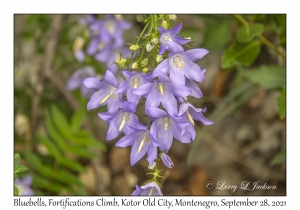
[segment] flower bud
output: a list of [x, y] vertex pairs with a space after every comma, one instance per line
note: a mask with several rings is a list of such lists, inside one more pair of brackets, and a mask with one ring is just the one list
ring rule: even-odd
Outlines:
[[151, 41], [152, 44], [158, 44], [158, 39], [157, 38], [153, 38]]
[[163, 59], [162, 55], [157, 55], [156, 59], [156, 63], [157, 61], [158, 63], [162, 61]]
[[148, 59], [146, 57], [144, 60], [142, 60], [141, 64], [144, 68], [148, 63]]
[[133, 69], [137, 69], [138, 68], [138, 64], [135, 62], [133, 63], [131, 68]]
[[149, 41], [146, 45], [146, 48], [147, 52], [150, 52], [154, 47]]
[[173, 168], [174, 166], [174, 165], [170, 158], [167, 154], [163, 153], [162, 152], [160, 156], [162, 160], [166, 167], [167, 166], [169, 168]]
[[117, 59], [116, 64], [121, 68], [125, 67], [126, 60], [123, 58], [122, 58], [118, 60]]
[[132, 45], [132, 47], [131, 45], [129, 49], [132, 51], [134, 51], [138, 49], [140, 47], [137, 45]]
[[172, 21], [176, 20], [177, 16], [176, 18], [176, 15], [169, 15], [169, 19], [174, 20]]
[[85, 41], [82, 37], [76, 37], [75, 41], [73, 45], [73, 48], [75, 52], [82, 49], [83, 46]]
[[166, 29], [168, 25], [166, 21], [162, 21], [162, 27]]
[[149, 72], [148, 71], [148, 67], [147, 69], [146, 67], [141, 70], [145, 73]]

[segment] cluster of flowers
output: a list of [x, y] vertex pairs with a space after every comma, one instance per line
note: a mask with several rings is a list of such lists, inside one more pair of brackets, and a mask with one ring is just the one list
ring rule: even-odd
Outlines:
[[[198, 98], [202, 97], [202, 93], [196, 82], [204, 82], [205, 76], [205, 70], [201, 70], [199, 66], [194, 62], [204, 57], [209, 52], [205, 49], [192, 49], [186, 51], [180, 46], [190, 41], [189, 39], [184, 39], [176, 35], [181, 31], [182, 24], [180, 24], [169, 30], [159, 27], [160, 36], [159, 40], [160, 44], [160, 55], [168, 53], [168, 58], [164, 60], [150, 73], [142, 73], [135, 71], [120, 70], [126, 80], [118, 81], [111, 69], [107, 70], [103, 80], [91, 77], [84, 80], [83, 83], [88, 88], [97, 90], [92, 96], [87, 105], [88, 110], [107, 105], [107, 113], [99, 113], [99, 117], [109, 124], [109, 128], [106, 136], [106, 140], [111, 140], [117, 137], [122, 133], [126, 134], [115, 145], [119, 147], [126, 147], [131, 146], [130, 162], [132, 166], [137, 162], [147, 153], [147, 160], [149, 164], [149, 168], [154, 168], [156, 164], [155, 160], [160, 158], [167, 167], [171, 168], [174, 166], [170, 158], [167, 154], [173, 142], [173, 137], [183, 143], [190, 143], [195, 139], [196, 133], [194, 127], [195, 123], [194, 120], [201, 121], [205, 126], [214, 123], [202, 115], [207, 109], [196, 108], [188, 102], [187, 96], [192, 96]], [[153, 181], [141, 187], [137, 186], [132, 195], [162, 195], [159, 185]], [[145, 109], [145, 113], [150, 119], [148, 124], [144, 125], [140, 123], [135, 113], [136, 108], [142, 96], [146, 98]], [[94, 25], [99, 27], [109, 23], [103, 22], [95, 23]], [[106, 54], [103, 47], [97, 57], [102, 57], [100, 55]], [[107, 34], [109, 31], [103, 30], [102, 33]], [[105, 47], [111, 47], [119, 42], [115, 42], [112, 46], [108, 45]], [[158, 147], [160, 151], [158, 154]]]
[[[122, 19], [121, 15], [105, 15], [105, 19], [98, 19], [93, 15], [87, 15], [85, 19], [80, 19], [80, 23], [87, 25], [89, 30], [90, 42], [85, 52], [83, 49], [84, 42], [83, 38], [79, 37], [75, 40], [74, 47], [74, 54], [77, 60], [81, 62], [85, 59], [86, 53], [90, 56], [94, 56], [96, 60], [105, 64], [107, 68], [114, 74], [117, 74], [118, 67], [113, 63], [121, 59], [120, 57], [120, 53], [126, 57], [130, 57], [130, 50], [124, 47], [125, 42], [123, 38], [123, 30], [131, 28], [131, 24]], [[67, 83], [67, 90], [73, 90], [79, 88], [81, 89], [81, 93], [84, 97], [89, 98], [94, 91], [85, 87], [82, 82], [84, 78], [96, 76], [94, 68], [90, 66], [86, 66], [77, 70], [69, 79]], [[118, 74], [117, 79], [121, 81], [121, 77]]]

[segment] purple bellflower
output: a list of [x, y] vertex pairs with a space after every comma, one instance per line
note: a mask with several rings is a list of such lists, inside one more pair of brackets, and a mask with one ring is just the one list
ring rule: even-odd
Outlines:
[[115, 74], [117, 72], [118, 68], [118, 66], [112, 62], [115, 62], [120, 59], [120, 53], [126, 58], [128, 58], [130, 55], [130, 51], [128, 48], [122, 47], [115, 48], [109, 44], [108, 44], [104, 46], [104, 48], [94, 55], [95, 59], [101, 62], [106, 63], [108, 69]]
[[139, 129], [143, 129], [145, 127], [138, 120], [137, 116], [133, 113], [132, 103], [123, 102], [122, 105], [122, 109], [120, 109], [117, 113], [115, 112], [110, 111], [105, 113], [99, 113], [98, 116], [109, 124], [109, 128], [107, 133], [106, 140], [111, 140], [117, 137], [120, 133], [124, 132], [125, 135], [129, 135], [132, 131], [133, 130], [129, 128], [132, 127]]
[[157, 141], [155, 139], [147, 129], [145, 126], [143, 129], [132, 128], [130, 127], [128, 128], [132, 130], [130, 134], [123, 137], [116, 143], [116, 146], [121, 147], [133, 146], [132, 147], [130, 157], [130, 161], [131, 165], [133, 165], [141, 159], [146, 153], [148, 154], [147, 159], [149, 165], [153, 165], [154, 160], [157, 158], [157, 148], [159, 145]]
[[99, 32], [101, 39], [104, 43], [113, 43], [114, 48], [115, 47], [119, 47], [123, 45], [124, 44], [123, 35], [123, 30], [131, 28], [131, 24], [122, 19], [121, 16], [105, 15], [105, 19], [103, 19], [96, 21], [92, 24], [91, 25], [91, 29]]
[[189, 133], [192, 137], [192, 139], [195, 139], [196, 133], [194, 127], [195, 123], [194, 120], [200, 121], [205, 125], [210, 125], [214, 123], [210, 120], [204, 117], [202, 113], [204, 113], [206, 112], [206, 108], [202, 109], [200, 108], [196, 108], [191, 104], [187, 102], [184, 102], [180, 104], [179, 109], [179, 116], [183, 116], [186, 122], [188, 119], [189, 123], [185, 128], [184, 126], [182, 134], [185, 131]]
[[134, 90], [133, 89], [132, 93], [137, 95], [144, 96], [146, 99], [146, 105], [145, 103], [146, 110], [146, 114], [149, 115], [148, 112], [147, 108], [152, 107], [159, 107], [160, 103], [162, 104], [162, 105], [169, 114], [173, 116], [178, 116], [178, 109], [177, 102], [175, 96], [181, 97], [185, 97], [191, 94], [191, 90], [188, 88], [182, 85], [167, 82], [163, 81], [154, 81], [153, 83], [149, 83], [142, 85]]
[[179, 45], [182, 45], [187, 43], [191, 40], [182, 38], [177, 35], [180, 31], [182, 27], [182, 22], [175, 27], [169, 30], [164, 29], [166, 28], [158, 27], [159, 33], [160, 31], [160, 36], [159, 40], [161, 44], [160, 46], [160, 50], [159, 55], [163, 54], [168, 50], [175, 53], [183, 52], [184, 51], [182, 47]]
[[157, 140], [160, 146], [161, 151], [166, 152], [169, 150], [172, 144], [173, 140], [173, 136], [178, 140], [183, 143], [191, 143], [192, 141], [191, 135], [187, 133], [182, 131], [183, 128], [188, 125], [188, 122], [186, 121], [181, 117], [176, 117], [169, 115], [164, 111], [158, 108], [152, 107], [148, 108], [148, 110], [152, 119], [155, 119], [151, 127], [150, 132]]
[[137, 184], [136, 186], [136, 190], [132, 193], [132, 196], [162, 196], [162, 193], [160, 188], [158, 184], [154, 182], [150, 182], [145, 185], [141, 187], [140, 188]]
[[24, 195], [29, 196], [33, 196], [34, 194], [33, 190], [30, 187], [32, 183], [32, 177], [29, 175], [27, 176], [22, 180], [18, 179], [15, 180], [15, 185], [18, 189], [19, 191], [19, 195], [22, 196]]
[[104, 80], [102, 81], [96, 78], [87, 78], [83, 81], [84, 85], [88, 88], [97, 89], [98, 91], [94, 93], [91, 97], [91, 98], [87, 105], [87, 109], [89, 110], [97, 108], [101, 106], [107, 105], [108, 111], [108, 112], [113, 113], [117, 112], [120, 107], [121, 107], [122, 103], [121, 99], [123, 95], [119, 94], [116, 94], [115, 92], [118, 86], [117, 80], [116, 79], [114, 75], [108, 70], [107, 69], [106, 74]]
[[163, 61], [155, 68], [153, 72], [153, 76], [155, 76], [159, 75], [159, 71], [164, 73], [165, 75], [170, 74], [170, 78], [171, 82], [183, 85], [186, 83], [184, 78], [187, 78], [199, 82], [203, 83], [205, 78], [204, 74], [205, 70], [201, 70], [199, 66], [196, 64], [194, 62], [204, 57], [208, 52], [206, 49], [197, 48], [199, 49], [193, 49], [183, 52], [175, 54], [171, 53], [169, 54], [169, 58]]
[[151, 74], [147, 74], [135, 72], [122, 71], [123, 75], [127, 78], [126, 79], [123, 83], [121, 83], [116, 92], [117, 93], [126, 93], [126, 97], [128, 102], [132, 102], [134, 106], [134, 112], [136, 109], [136, 107], [140, 100], [141, 96], [133, 93], [132, 91], [139, 87], [140, 86], [149, 82], [152, 80], [152, 76]]
[[80, 88], [81, 92], [81, 93], [84, 97], [89, 98], [94, 91], [88, 88], [83, 84], [83, 80], [89, 77], [91, 77], [95, 76], [95, 73], [93, 68], [89, 66], [87, 66], [82, 68], [81, 68], [74, 72], [72, 76], [68, 80], [66, 88], [70, 91], [75, 89]]
[[162, 152], [160, 156], [165, 166], [167, 166], [169, 168], [173, 168], [174, 166], [174, 165], [170, 158], [167, 154], [163, 153]]

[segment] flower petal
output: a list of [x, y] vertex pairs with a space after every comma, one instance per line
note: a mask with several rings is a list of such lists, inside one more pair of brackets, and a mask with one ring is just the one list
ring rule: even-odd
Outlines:
[[117, 88], [118, 84], [116, 79], [114, 75], [113, 75], [111, 71], [107, 70], [106, 73], [105, 77], [105, 81], [109, 84]]
[[188, 59], [192, 61], [196, 61], [203, 58], [206, 54], [208, 54], [209, 51], [207, 49], [201, 48], [196, 48], [198, 49], [194, 49], [188, 50], [181, 54], [187, 57]]

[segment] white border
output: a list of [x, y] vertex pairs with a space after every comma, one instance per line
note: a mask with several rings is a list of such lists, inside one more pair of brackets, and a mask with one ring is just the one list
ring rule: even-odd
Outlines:
[[[30, 0], [24, 1], [2, 1], [1, 6], [1, 17], [0, 22], [1, 30], [0, 34], [1, 38], [1, 85], [0, 89], [2, 98], [0, 113], [1, 119], [1, 144], [0, 148], [1, 162], [1, 200], [0, 207], [13, 207], [13, 188], [11, 185], [12, 182], [13, 162], [13, 76], [13, 14], [18, 13], [80, 13], [84, 14], [89, 13], [154, 13], [193, 13], [197, 14], [202, 13], [274, 13], [287, 13], [287, 83], [287, 157], [287, 197], [267, 197], [270, 200], [287, 200], [289, 209], [295, 209], [300, 205], [297, 203], [299, 184], [297, 180], [299, 176], [299, 133], [296, 131], [299, 130], [299, 92], [298, 77], [300, 72], [298, 63], [299, 59], [299, 13], [297, 7], [296, 1], [255, 0], [243, 1], [239, 0], [231, 1], [218, 0], [202, 1], [188, 1], [152, 0], [142, 3], [140, 0], [128, 1], [121, 0], [117, 1], [63, 1], [59, 0], [45, 1]], [[223, 197], [197, 197], [202, 200], [221, 200]], [[231, 199], [242, 200], [247, 197], [224, 197], [226, 199]], [[265, 197], [250, 197], [253, 201], [254, 199], [261, 200]], [[96, 197], [84, 197], [84, 199], [96, 199]], [[169, 201], [176, 197], [168, 197]], [[48, 209], [62, 209], [53, 207]], [[59, 197], [53, 197], [55, 200]]]

